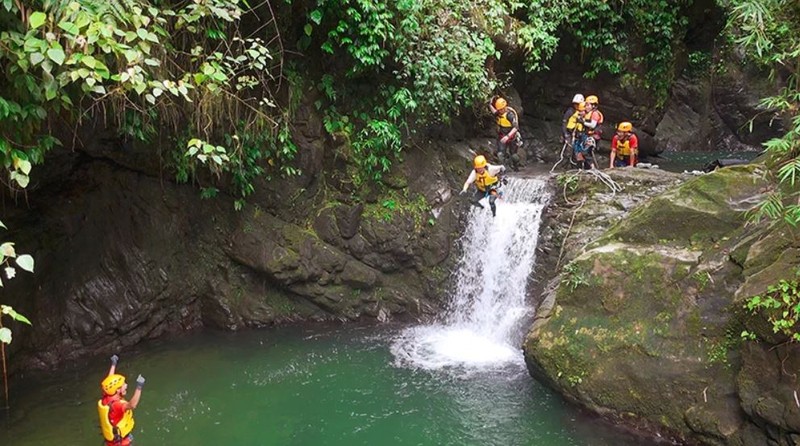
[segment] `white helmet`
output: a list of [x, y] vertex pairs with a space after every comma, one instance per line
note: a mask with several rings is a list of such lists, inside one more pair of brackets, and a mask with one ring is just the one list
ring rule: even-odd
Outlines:
[[583, 95], [581, 94], [576, 94], [573, 98], [572, 103], [580, 103], [585, 101], [585, 99]]

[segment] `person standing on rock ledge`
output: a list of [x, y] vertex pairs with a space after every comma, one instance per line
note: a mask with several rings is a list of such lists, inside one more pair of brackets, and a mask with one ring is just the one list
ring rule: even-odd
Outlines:
[[519, 131], [519, 117], [516, 111], [508, 105], [507, 100], [501, 97], [494, 97], [489, 106], [496, 119], [498, 134], [497, 150], [496, 154], [501, 162], [508, 161], [513, 170], [518, 170], [520, 160], [518, 150], [522, 144], [521, 135]]
[[572, 146], [574, 161], [577, 165], [579, 169], [591, 170], [594, 165], [593, 152], [593, 146], [587, 144], [588, 135], [587, 134], [587, 128], [585, 124], [586, 114], [586, 107], [585, 103], [579, 103], [576, 111], [570, 118], [566, 126], [567, 130], [571, 132]]
[[101, 383], [101, 388], [104, 394], [97, 404], [100, 425], [106, 446], [128, 446], [133, 445], [133, 437], [132, 432], [134, 425], [133, 410], [138, 406], [145, 380], [142, 375], [138, 375], [136, 389], [130, 401], [123, 399], [127, 391], [127, 386], [124, 376], [115, 373], [117, 363], [119, 359], [117, 355], [112, 355], [111, 360], [111, 365], [108, 375]]
[[492, 165], [487, 163], [486, 159], [483, 155], [479, 155], [474, 158], [473, 163], [474, 168], [465, 182], [461, 192], [462, 195], [467, 193], [469, 186], [474, 183], [477, 190], [470, 203], [483, 209], [483, 205], [479, 201], [485, 197], [488, 197], [490, 208], [494, 218], [496, 215], [496, 206], [495, 202], [500, 195], [499, 188], [506, 181], [499, 178], [499, 174], [505, 172], [506, 168], [502, 165]]
[[629, 122], [622, 122], [618, 125], [616, 133], [613, 137], [611, 143], [611, 151], [609, 168], [620, 167], [635, 167], [638, 162], [638, 138], [632, 131], [632, 124]]
[[572, 105], [566, 109], [562, 118], [562, 142], [572, 144], [572, 134], [571, 130], [567, 128], [568, 123], [571, 117], [578, 111], [579, 105], [585, 102], [584, 96], [581, 94], [575, 94], [572, 100]]

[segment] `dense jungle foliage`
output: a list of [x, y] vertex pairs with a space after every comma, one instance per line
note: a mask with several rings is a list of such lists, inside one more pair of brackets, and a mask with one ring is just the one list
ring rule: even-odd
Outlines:
[[[313, 95], [328, 133], [341, 142], [336, 153], [347, 161], [355, 185], [379, 183], [419, 129], [443, 124], [463, 113], [483, 113], [486, 100], [510, 82], [510, 73], [494, 71], [510, 58], [522, 57], [517, 69], [532, 73], [545, 69], [557, 50], [588, 77], [607, 72], [651, 95], [656, 106], [664, 104], [676, 73], [676, 60], [685, 36], [691, 0], [611, 0], [603, 2], [584, 0], [393, 0], [241, 0], [1, 0], [0, 11], [0, 147], [4, 184], [11, 193], [24, 193], [34, 170], [54, 147], [80, 148], [82, 127], [107, 128], [121, 140], [142, 142], [166, 162], [177, 181], [195, 181], [209, 198], [222, 189], [234, 198], [234, 207], [240, 209], [259, 181], [299, 174], [293, 160], [298, 150], [292, 139], [294, 113], [304, 95]], [[786, 136], [767, 145], [778, 156], [777, 173], [783, 184], [762, 208], [762, 214], [800, 222], [794, 182], [800, 164], [798, 160], [798, 39], [798, 3], [786, 0], [717, 1], [730, 18], [728, 32], [758, 67], [772, 71], [780, 92], [763, 103], [792, 125]]]
[[[781, 137], [770, 140], [765, 143], [769, 166], [768, 175], [772, 176], [774, 186], [766, 198], [750, 215], [755, 222], [764, 219], [779, 220], [795, 229], [800, 221], [800, 115], [800, 41], [796, 38], [800, 30], [800, 2], [785, 0], [749, 0], [725, 3], [730, 10], [728, 29], [731, 37], [750, 63], [768, 72], [770, 80], [775, 84], [775, 93], [763, 99], [761, 105], [765, 113], [772, 113], [775, 119], [783, 123], [786, 133]], [[761, 312], [772, 323], [773, 331], [784, 336], [791, 341], [800, 341], [800, 294], [799, 287], [800, 268], [794, 277], [787, 277], [770, 286], [763, 294], [750, 297], [746, 306], [750, 311]], [[741, 334], [746, 338], [754, 338], [754, 334], [745, 331]]]

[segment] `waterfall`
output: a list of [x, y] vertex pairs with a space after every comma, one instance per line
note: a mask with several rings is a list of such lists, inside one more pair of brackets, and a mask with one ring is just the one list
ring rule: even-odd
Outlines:
[[463, 253], [454, 273], [455, 283], [448, 311], [441, 322], [406, 329], [394, 339], [391, 349], [398, 366], [429, 369], [452, 367], [486, 368], [511, 363], [522, 363], [520, 347], [523, 328], [519, 325], [532, 311], [526, 303], [526, 291], [529, 277], [534, 268], [541, 215], [548, 198], [544, 179], [512, 178], [503, 189], [504, 197], [498, 201], [497, 216], [493, 218], [487, 204], [481, 209], [474, 207], [469, 211], [466, 229], [461, 239]]

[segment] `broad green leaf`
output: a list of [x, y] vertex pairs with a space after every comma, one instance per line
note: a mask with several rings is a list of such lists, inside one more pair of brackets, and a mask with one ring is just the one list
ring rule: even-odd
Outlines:
[[63, 63], [66, 57], [63, 49], [59, 48], [50, 48], [47, 52], [47, 56], [54, 62], [59, 65]]
[[16, 255], [13, 242], [6, 242], [2, 244], [0, 244], [0, 252], [3, 256], [8, 257], [16, 257]]
[[79, 28], [74, 23], [67, 21], [63, 21], [58, 24], [58, 27], [62, 29], [68, 33], [72, 35], [78, 35], [79, 33]]
[[19, 256], [16, 260], [17, 265], [24, 270], [30, 272], [34, 272], [34, 261], [33, 257], [27, 254], [24, 254]]
[[45, 57], [41, 52], [30, 53], [30, 58], [31, 64], [35, 66], [42, 62], [45, 58]]
[[312, 11], [309, 16], [309, 17], [315, 24], [319, 25], [321, 22], [323, 15], [321, 11], [317, 9], [317, 10]]
[[10, 178], [12, 181], [16, 181], [21, 188], [26, 188], [29, 183], [30, 178], [26, 175], [23, 174], [16, 171], [12, 172], [11, 171]]
[[22, 172], [27, 175], [31, 172], [32, 165], [29, 161], [25, 160], [20, 160], [19, 162], [18, 169], [22, 171]]
[[97, 61], [94, 57], [89, 55], [90, 56], [84, 56], [81, 60], [82, 63], [87, 67], [91, 69], [94, 69], [96, 65]]
[[304, 27], [304, 31], [307, 36], [311, 36], [312, 34], [313, 28], [311, 24], [306, 24]]
[[43, 25], [47, 18], [46, 13], [36, 11], [29, 18], [29, 24], [31, 29], [36, 29]]

